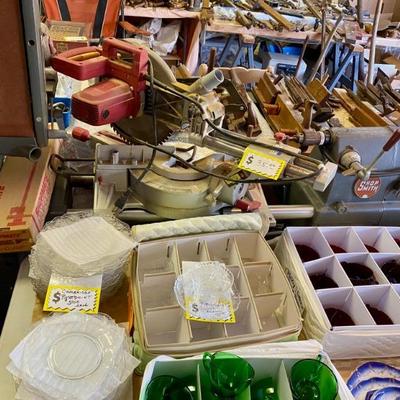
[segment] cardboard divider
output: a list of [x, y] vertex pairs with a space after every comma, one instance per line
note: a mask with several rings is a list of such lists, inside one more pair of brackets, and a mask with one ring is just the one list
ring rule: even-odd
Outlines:
[[386, 228], [389, 233], [392, 237], [393, 239], [396, 243], [399, 248], [399, 252], [400, 250], [400, 227], [388, 227], [390, 228]]
[[285, 296], [283, 292], [276, 292], [263, 295], [256, 296], [254, 299], [256, 307], [257, 313], [261, 326], [262, 330], [265, 331], [279, 328], [280, 324], [275, 314], [275, 312], [282, 304], [285, 300]]
[[241, 267], [237, 265], [230, 265], [232, 266], [227, 266], [227, 267], [232, 273], [234, 277], [234, 283], [236, 291], [240, 294], [240, 297], [249, 297], [250, 295], [249, 286], [244, 273]]
[[258, 233], [238, 233], [235, 237], [238, 250], [243, 264], [254, 263], [267, 262], [270, 257], [265, 246], [263, 239]]
[[184, 261], [210, 261], [210, 259], [206, 243], [204, 241], [197, 238], [191, 238], [187, 239], [184, 239], [176, 242], [177, 251], [179, 260], [179, 273], [181, 273], [181, 263]]
[[278, 395], [279, 399], [292, 400], [293, 400], [293, 396], [291, 390], [290, 379], [286, 370], [285, 365], [283, 361], [281, 361], [278, 374], [278, 382], [277, 387]]
[[361, 298], [365, 305], [370, 305], [385, 313], [393, 322], [395, 324], [400, 324], [400, 300], [399, 296], [395, 291], [390, 285], [386, 286], [360, 286], [356, 288], [357, 293]]
[[139, 252], [137, 264], [138, 266], [138, 272], [139, 280], [143, 281], [145, 274], [151, 274], [171, 272], [177, 272], [178, 264], [178, 258], [175, 246], [173, 241], [167, 241], [169, 242], [156, 243], [150, 244], [146, 246]]
[[334, 254], [328, 242], [324, 236], [321, 232], [319, 228], [306, 228], [308, 229], [293, 227], [295, 228], [288, 228], [291, 237], [295, 245], [305, 245], [310, 247], [316, 251], [319, 254], [320, 258], [331, 256]]
[[[394, 261], [399, 264], [398, 265], [399, 271], [400, 269], [400, 254], [388, 254], [374, 253], [376, 254], [371, 254], [371, 255], [375, 262], [383, 272], [382, 268], [386, 263]], [[389, 281], [388, 277], [387, 278]]]
[[352, 283], [345, 272], [340, 263], [335, 256], [332, 256], [310, 262], [303, 264], [309, 277], [313, 275], [324, 275], [330, 278], [340, 287], [351, 287]]
[[340, 263], [344, 262], [353, 263], [358, 263], [368, 267], [372, 270], [375, 280], [380, 284], [386, 285], [390, 283], [389, 282], [386, 277], [381, 270], [374, 260], [374, 258], [369, 254], [340, 254], [336, 256]]
[[144, 318], [146, 342], [151, 346], [164, 345], [182, 343], [188, 343], [190, 340], [190, 333], [188, 321], [184, 318], [184, 310], [178, 306], [176, 307], [162, 307], [155, 309], [149, 309], [144, 314]]
[[366, 252], [366, 249], [361, 240], [358, 236], [356, 232], [350, 227], [320, 227], [319, 229], [331, 247], [333, 245], [341, 248], [346, 251], [344, 252], [351, 253]]
[[223, 235], [219, 236], [210, 238], [205, 241], [208, 250], [209, 256], [211, 261], [218, 261], [223, 263], [226, 265], [240, 265], [241, 261], [237, 246], [233, 235], [230, 236]]
[[176, 273], [165, 273], [163, 274], [144, 275], [143, 283], [140, 288], [142, 308], [146, 312], [148, 309], [166, 306], [178, 305], [174, 290], [174, 286], [176, 278]]
[[386, 228], [378, 227], [354, 227], [355, 231], [360, 238], [364, 245], [368, 245], [374, 247], [378, 252], [383, 253], [400, 253], [400, 249]]
[[248, 280], [251, 292], [253, 296], [270, 293], [272, 292], [272, 278], [273, 264], [269, 262], [267, 263], [261, 263], [255, 264], [253, 263], [244, 265], [244, 270]]
[[225, 324], [227, 335], [231, 337], [234, 336], [253, 334], [260, 332], [260, 328], [256, 313], [251, 301], [249, 298], [241, 298], [240, 304], [238, 309], [235, 313], [236, 319], [236, 323], [230, 324]]
[[189, 324], [191, 332], [191, 341], [201, 341], [213, 339], [224, 338], [227, 336], [226, 330], [224, 324], [220, 323], [211, 323], [195, 321], [189, 321]]
[[[374, 321], [360, 297], [354, 288], [338, 288], [334, 289], [328, 289], [317, 291], [317, 295], [324, 310], [328, 308], [335, 308], [343, 311], [348, 314], [356, 325], [376, 325]], [[325, 315], [326, 319], [329, 321], [328, 317]]]

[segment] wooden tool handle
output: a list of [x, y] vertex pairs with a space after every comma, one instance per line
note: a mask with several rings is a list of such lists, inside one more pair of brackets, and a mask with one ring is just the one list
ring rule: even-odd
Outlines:
[[383, 147], [383, 151], [386, 152], [396, 145], [396, 144], [400, 139], [400, 128], [396, 130], [385, 144]]

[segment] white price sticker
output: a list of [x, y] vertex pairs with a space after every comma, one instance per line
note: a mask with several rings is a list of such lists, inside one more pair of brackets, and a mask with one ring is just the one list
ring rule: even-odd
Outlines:
[[206, 322], [230, 323], [234, 323], [236, 322], [233, 308], [232, 301], [228, 299], [224, 300], [220, 300], [218, 303], [199, 301], [195, 299], [187, 297], [186, 299], [186, 312], [185, 317], [190, 320]]
[[248, 146], [245, 150], [242, 158], [239, 164], [239, 168], [270, 179], [277, 180], [280, 176], [286, 165], [286, 161], [262, 152], [252, 148]]

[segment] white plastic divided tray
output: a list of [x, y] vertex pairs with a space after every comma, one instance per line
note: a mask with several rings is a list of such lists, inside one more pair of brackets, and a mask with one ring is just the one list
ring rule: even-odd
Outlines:
[[[292, 400], [292, 396], [290, 388], [290, 371], [294, 363], [302, 359], [315, 358], [319, 355], [323, 356], [321, 360], [329, 366], [333, 371], [338, 381], [338, 395], [336, 400], [350, 400], [354, 399], [340, 375], [331, 362], [329, 358], [325, 353], [321, 353], [321, 347], [316, 341], [301, 341], [297, 342], [273, 344], [261, 344], [256, 346], [240, 348], [240, 349], [229, 351], [245, 358], [253, 367], [255, 371], [254, 383], [266, 378], [272, 378], [276, 385], [280, 399], [288, 400]], [[139, 400], [144, 400], [146, 389], [151, 379], [161, 375], [171, 375], [186, 381], [191, 380], [187, 378], [193, 377], [193, 385], [202, 389], [196, 391], [196, 400], [204, 400], [215, 399], [204, 387], [208, 388], [208, 378], [202, 365], [201, 355], [193, 358], [176, 360], [165, 356], [160, 356], [150, 362], [147, 366], [144, 375], [140, 393]], [[236, 397], [241, 400], [251, 400], [250, 389], [248, 389], [238, 397]]]
[[[296, 296], [303, 311], [305, 334], [310, 338], [315, 338], [323, 342], [325, 351], [333, 358], [376, 357], [400, 356], [400, 284], [391, 284], [380, 268], [390, 260], [400, 261], [400, 248], [394, 239], [400, 239], [400, 228], [381, 227], [292, 227], [285, 230], [275, 250], [278, 257], [295, 287]], [[353, 285], [342, 266], [341, 262], [360, 263], [372, 269], [376, 284], [360, 286]], [[346, 326], [332, 326], [324, 310], [330, 307], [345, 311], [356, 325]], [[311, 274], [323, 274], [335, 281], [339, 287], [315, 290], [309, 278]], [[303, 263], [295, 246], [301, 244], [306, 245], [316, 250], [321, 255], [319, 259]], [[384, 312], [392, 320], [394, 324], [378, 325], [367, 309], [366, 304]], [[331, 245], [340, 246], [347, 253], [333, 253]], [[378, 252], [369, 252], [365, 245], [374, 247]]]
[[[296, 340], [301, 330], [300, 316], [294, 297], [284, 273], [272, 251], [261, 235], [254, 232], [223, 232], [140, 243], [136, 255], [136, 264], [134, 284], [135, 300], [135, 325], [143, 347], [153, 354], [185, 354], [247, 343], [270, 340], [274, 341], [282, 339]], [[178, 305], [173, 289], [176, 277], [181, 274], [181, 261], [210, 261], [222, 261], [234, 274], [236, 286], [240, 293], [240, 304], [236, 314], [236, 323], [230, 324], [189, 321], [184, 316], [184, 311]]]

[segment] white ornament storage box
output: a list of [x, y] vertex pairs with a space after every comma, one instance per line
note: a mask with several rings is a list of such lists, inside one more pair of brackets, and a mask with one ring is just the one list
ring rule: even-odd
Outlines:
[[[400, 248], [398, 244], [400, 237], [400, 228], [382, 227], [292, 227], [286, 229], [276, 245], [275, 252], [290, 281], [303, 316], [303, 326], [306, 337], [318, 339], [332, 359], [387, 357], [400, 356], [400, 284], [391, 283], [382, 270], [382, 266], [391, 261], [400, 262]], [[344, 262], [361, 264], [368, 267], [373, 273], [374, 284], [364, 285], [354, 285], [343, 268]], [[334, 308], [344, 311], [352, 318], [354, 325], [344, 326], [332, 326], [325, 310]], [[309, 277], [314, 274], [322, 274], [332, 279], [338, 287], [315, 290]], [[319, 252], [319, 258], [303, 263], [295, 245], [306, 245]], [[392, 320], [392, 324], [378, 325], [367, 308], [367, 304], [383, 312]], [[335, 254], [331, 245], [340, 247]]]

